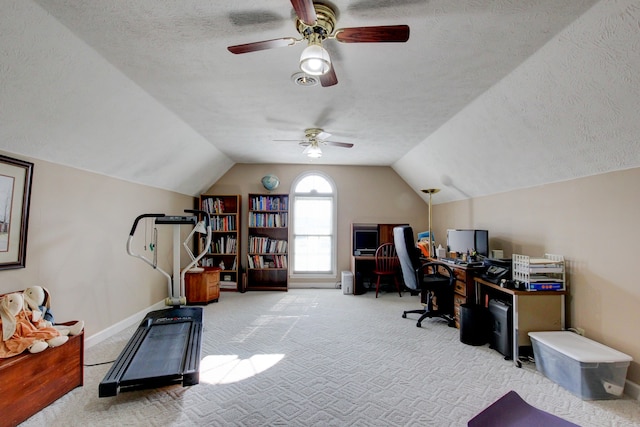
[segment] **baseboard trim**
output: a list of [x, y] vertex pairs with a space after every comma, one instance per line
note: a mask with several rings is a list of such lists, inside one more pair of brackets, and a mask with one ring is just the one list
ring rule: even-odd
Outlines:
[[640, 385], [637, 384], [626, 379], [625, 384], [625, 394], [634, 399], [640, 401]]
[[291, 289], [340, 289], [339, 285], [335, 283], [328, 283], [289, 283], [288, 287]]
[[161, 308], [165, 307], [164, 299], [146, 309], [140, 311], [124, 319], [97, 333], [85, 338], [85, 348], [88, 348], [101, 342], [126, 329], [140, 322], [146, 315], [149, 311], [161, 309]]

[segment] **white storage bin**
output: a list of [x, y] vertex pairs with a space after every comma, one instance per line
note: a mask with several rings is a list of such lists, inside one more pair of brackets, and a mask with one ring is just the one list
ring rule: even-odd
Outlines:
[[631, 356], [625, 354], [599, 343], [569, 331], [552, 331], [548, 332], [528, 332], [533, 348], [536, 367], [539, 372], [581, 398], [585, 400], [610, 399], [620, 397], [623, 393], [628, 366], [632, 360]]

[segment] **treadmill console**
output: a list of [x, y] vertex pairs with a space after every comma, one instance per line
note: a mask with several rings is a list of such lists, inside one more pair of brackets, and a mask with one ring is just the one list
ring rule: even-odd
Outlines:
[[197, 224], [197, 216], [163, 216], [156, 219], [156, 224]]

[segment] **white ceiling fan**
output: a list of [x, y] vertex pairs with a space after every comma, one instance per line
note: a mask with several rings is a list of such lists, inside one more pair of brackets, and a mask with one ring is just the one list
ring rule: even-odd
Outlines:
[[299, 145], [305, 148], [302, 154], [306, 154], [308, 157], [317, 158], [322, 157], [322, 151], [319, 145], [335, 146], [345, 148], [351, 148], [355, 144], [328, 140], [327, 139], [331, 137], [331, 134], [319, 128], [309, 128], [305, 130], [305, 139], [301, 140], [274, 140], [277, 141], [299, 141]]

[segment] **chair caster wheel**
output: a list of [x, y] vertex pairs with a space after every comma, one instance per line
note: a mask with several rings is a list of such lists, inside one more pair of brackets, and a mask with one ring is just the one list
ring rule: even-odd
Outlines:
[[421, 327], [421, 322], [417, 322], [416, 326], [419, 328]]
[[402, 314], [402, 318], [407, 318], [407, 316], [406, 312]]

